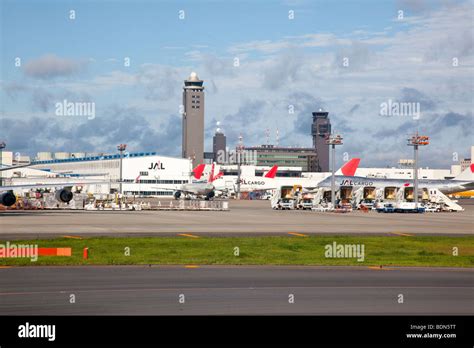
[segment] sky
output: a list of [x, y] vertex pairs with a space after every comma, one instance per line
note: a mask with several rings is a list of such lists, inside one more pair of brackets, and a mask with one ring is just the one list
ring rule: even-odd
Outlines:
[[[412, 149], [406, 145], [407, 136], [417, 131], [430, 137], [432, 143], [421, 150], [420, 161], [423, 166], [445, 168], [470, 155], [469, 148], [473, 144], [474, 76], [474, 1], [424, 0], [358, 0], [322, 1], [316, 0], [254, 1], [31, 1], [0, 0], [0, 141], [6, 141], [8, 150], [33, 156], [40, 151], [97, 152], [114, 152], [117, 144], [127, 143], [130, 152], [155, 151], [162, 155], [177, 156], [181, 154], [181, 106], [183, 82], [193, 70], [204, 80], [206, 150], [210, 152], [217, 121], [227, 137], [228, 145], [234, 147], [242, 133], [244, 145], [251, 146], [277, 142], [286, 146], [312, 146], [310, 132], [312, 112], [321, 108], [329, 112], [334, 131], [343, 134], [345, 144], [338, 148], [338, 164], [351, 157], [362, 157], [361, 167], [396, 165], [399, 158], [412, 158]], [[65, 101], [75, 103], [94, 103], [94, 116], [58, 114], [57, 104]], [[403, 114], [382, 112], [382, 105], [409, 105], [414, 107]]]

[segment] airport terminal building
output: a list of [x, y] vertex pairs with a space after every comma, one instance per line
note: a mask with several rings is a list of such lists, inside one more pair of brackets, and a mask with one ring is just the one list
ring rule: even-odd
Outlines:
[[[179, 185], [187, 183], [191, 180], [192, 165], [189, 159], [160, 156], [155, 152], [144, 152], [140, 153], [130, 153], [123, 156], [122, 161], [122, 190], [124, 195], [157, 196], [171, 196], [175, 188]], [[32, 168], [55, 173], [61, 176], [80, 177], [92, 181], [104, 181], [104, 184], [88, 185], [87, 191], [96, 194], [104, 194], [120, 191], [120, 155], [115, 153], [110, 155], [77, 157], [71, 158], [33, 161]], [[16, 178], [14, 184], [21, 184], [21, 178]]]

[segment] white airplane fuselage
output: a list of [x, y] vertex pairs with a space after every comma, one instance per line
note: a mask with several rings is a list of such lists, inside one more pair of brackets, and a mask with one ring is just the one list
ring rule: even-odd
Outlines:
[[[372, 178], [355, 176], [351, 177], [347, 176], [335, 176], [335, 183], [336, 187], [352, 187], [356, 188], [361, 187], [373, 187], [377, 188], [392, 187], [408, 187], [413, 186], [414, 182], [412, 179], [396, 179], [376, 178]], [[418, 182], [418, 189], [425, 189], [435, 188], [445, 194], [448, 194], [470, 190], [474, 188], [474, 182], [461, 180], [442, 180], [420, 179]], [[319, 187], [331, 188], [331, 175], [318, 184]]]

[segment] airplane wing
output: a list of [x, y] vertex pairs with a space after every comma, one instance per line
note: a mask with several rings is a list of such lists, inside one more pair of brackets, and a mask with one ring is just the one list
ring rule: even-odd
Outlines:
[[[33, 165], [31, 164], [23, 164], [25, 165], [20, 165], [14, 166], [2, 165], [4, 166], [0, 167], [0, 171], [3, 171], [14, 170], [18, 168], [23, 168], [28, 167]], [[40, 170], [39, 168], [38, 170]]]
[[164, 191], [168, 191], [170, 192], [179, 191], [184, 192], [186, 191], [179, 189], [181, 188], [176, 187], [168, 188], [153, 186], [150, 187], [153, 189]]
[[81, 186], [89, 185], [94, 184], [108, 184], [108, 182], [71, 182], [61, 183], [57, 182], [59, 183], [42, 184], [38, 183], [38, 184], [13, 185], [7, 186], [0, 186], [0, 191], [8, 191], [18, 189], [44, 188], [56, 188], [58, 187], [65, 188], [63, 187]]

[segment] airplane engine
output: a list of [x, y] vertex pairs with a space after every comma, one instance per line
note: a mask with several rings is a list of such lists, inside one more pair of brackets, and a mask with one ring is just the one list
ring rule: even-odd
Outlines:
[[73, 193], [70, 190], [66, 189], [59, 189], [61, 190], [57, 190], [55, 194], [55, 198], [59, 201], [65, 203], [67, 203], [71, 201], [73, 197]]
[[0, 204], [4, 205], [5, 206], [11, 206], [16, 203], [16, 198], [15, 194], [11, 191], [6, 191], [8, 192], [1, 193], [0, 196]]
[[175, 199], [179, 199], [181, 196], [181, 192], [180, 191], [176, 191], [174, 194]]

